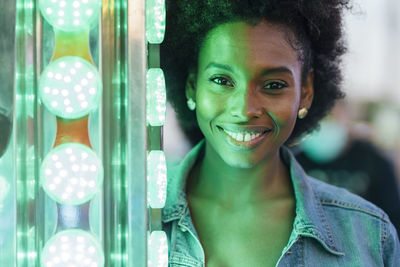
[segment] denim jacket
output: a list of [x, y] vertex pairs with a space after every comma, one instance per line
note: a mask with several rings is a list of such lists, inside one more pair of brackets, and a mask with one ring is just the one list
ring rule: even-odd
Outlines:
[[[343, 189], [329, 185], [307, 176], [288, 149], [284, 147], [281, 150], [281, 158], [290, 169], [290, 174], [296, 201], [296, 214], [291, 235], [286, 246], [283, 250], [276, 266], [338, 266], [342, 267], [353, 266], [400, 266], [400, 246], [398, 237], [395, 229], [388, 217], [382, 210], [363, 199]], [[168, 170], [168, 184], [166, 205], [162, 212], [163, 230], [167, 233], [169, 245], [169, 266], [205, 266], [205, 255], [192, 221], [185, 193], [185, 187], [187, 175], [204, 148], [204, 140], [195, 146], [192, 150], [179, 165]]]

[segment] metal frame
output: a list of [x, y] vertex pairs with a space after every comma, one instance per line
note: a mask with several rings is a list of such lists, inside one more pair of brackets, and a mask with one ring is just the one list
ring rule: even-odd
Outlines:
[[128, 52], [128, 73], [129, 81], [128, 104], [128, 115], [127, 119], [128, 127], [128, 166], [127, 170], [128, 184], [129, 191], [128, 196], [129, 201], [128, 205], [129, 227], [129, 247], [128, 251], [129, 259], [128, 266], [147, 266], [147, 241], [148, 219], [146, 182], [147, 141], [146, 112], [146, 71], [147, 65], [145, 27], [145, 0], [135, 0], [133, 1], [128, 1], [128, 44], [127, 48]]

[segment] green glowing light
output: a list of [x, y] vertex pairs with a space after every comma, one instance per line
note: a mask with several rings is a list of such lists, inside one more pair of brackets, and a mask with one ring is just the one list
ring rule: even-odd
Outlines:
[[65, 31], [77, 31], [88, 28], [96, 22], [101, 9], [101, 5], [102, 1], [98, 0], [39, 0], [39, 4], [41, 12], [44, 18], [55, 28]]
[[147, 122], [152, 126], [160, 126], [164, 125], [165, 121], [166, 113], [166, 91], [165, 80], [163, 71], [159, 68], [152, 68], [147, 71], [146, 79], [147, 93], [146, 91], [147, 109]]
[[0, 212], [2, 211], [3, 207], [3, 203], [6, 198], [7, 197], [10, 190], [10, 185], [7, 181], [6, 179], [1, 176], [0, 177]]
[[152, 44], [158, 44], [162, 43], [165, 34], [166, 16], [165, 4], [165, 0], [146, 0], [146, 37], [148, 42]]
[[165, 155], [163, 151], [157, 150], [153, 150], [148, 154], [147, 161], [147, 170], [148, 192], [148, 200], [150, 207], [155, 208], [163, 208], [165, 204], [166, 199], [167, 177], [167, 168], [166, 164]]
[[71, 205], [78, 205], [84, 203], [89, 200], [100, 190], [103, 179], [103, 170], [101, 162], [97, 155], [88, 147], [77, 143], [66, 143], [55, 148], [46, 156], [41, 165], [40, 174], [41, 184], [48, 195], [55, 201], [59, 203]]
[[25, 15], [24, 22], [24, 27], [27, 33], [29, 33], [31, 36], [33, 33], [33, 6], [34, 8], [33, 0], [26, 0], [24, 6], [24, 17]]
[[67, 56], [58, 59], [49, 64], [40, 77], [39, 88], [41, 99], [44, 104], [51, 112], [60, 117], [70, 119], [74, 119], [82, 117], [86, 115], [91, 111], [96, 108], [100, 100], [102, 88], [101, 78], [96, 68], [87, 61], [79, 57]]
[[148, 243], [149, 247], [148, 266], [151, 267], [167, 267], [168, 265], [168, 245], [166, 233], [163, 231], [153, 231], [150, 236]]
[[104, 255], [100, 244], [94, 236], [87, 232], [75, 229], [73, 230], [67, 230], [58, 233], [48, 240], [42, 251], [41, 260], [41, 267], [77, 267], [81, 266], [100, 267], [104, 266]]

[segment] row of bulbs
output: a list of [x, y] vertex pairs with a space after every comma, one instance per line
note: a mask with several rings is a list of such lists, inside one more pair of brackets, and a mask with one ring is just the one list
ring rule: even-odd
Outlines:
[[[98, 106], [102, 93], [102, 84], [101, 77], [96, 68], [89, 62], [80, 57], [72, 56], [64, 56], [53, 61], [44, 69], [39, 80], [39, 93], [42, 104], [55, 116], [65, 119], [78, 119], [87, 115]], [[102, 186], [103, 178], [103, 166], [101, 160], [93, 150], [87, 146], [77, 143], [64, 143], [53, 148], [42, 161], [40, 172], [40, 182], [46, 194], [57, 203], [76, 206], [85, 203], [93, 198]], [[97, 238], [90, 233], [79, 229], [68, 229], [59, 232], [52, 236], [46, 243], [41, 254], [41, 265], [47, 267], [72, 266], [104, 267], [104, 256], [102, 248]], [[101, 8], [101, 0], [40, 0], [39, 5], [41, 13], [46, 20], [56, 31], [69, 32], [78, 32], [88, 29], [97, 21]]]
[[[100, 74], [91, 63], [79, 57], [71, 56], [66, 56], [51, 62], [42, 73], [39, 82], [39, 92], [41, 101], [51, 113], [65, 119], [78, 119], [84, 117], [97, 108], [102, 94], [102, 83]], [[74, 143], [66, 143], [53, 148], [42, 162], [40, 173], [40, 182], [46, 192], [55, 202], [66, 205], [80, 205], [92, 199], [100, 191], [103, 180], [103, 167], [100, 159], [95, 152], [85, 145]], [[47, 241], [42, 253], [42, 266], [53, 267], [69, 264], [68, 266], [84, 266], [99, 267], [104, 265], [104, 257], [100, 243], [88, 232], [76, 228], [59, 232]], [[77, 0], [73, 1], [59, 0], [40, 0], [39, 4], [42, 15], [56, 30], [67, 32], [76, 32], [88, 29], [93, 24], [97, 21], [101, 6], [101, 0]], [[147, 123], [152, 126], [161, 126], [165, 123], [166, 101], [165, 79], [162, 70], [158, 68], [152, 68], [147, 71], [146, 79], [147, 93]], [[151, 208], [163, 208], [165, 204], [167, 180], [165, 155], [163, 151], [149, 151], [147, 164], [148, 202]], [[146, 38], [149, 43], [158, 44], [163, 41], [165, 30], [165, 5], [164, 0], [146, 0]], [[168, 250], [166, 234], [162, 231], [153, 231], [149, 236], [149, 255], [148, 262], [149, 266], [168, 266]]]

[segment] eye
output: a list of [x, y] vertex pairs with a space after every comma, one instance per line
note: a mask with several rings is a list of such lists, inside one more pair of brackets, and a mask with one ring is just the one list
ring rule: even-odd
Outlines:
[[267, 83], [264, 87], [264, 89], [273, 90], [279, 90], [287, 87], [288, 85], [286, 83], [278, 81], [274, 81]]
[[227, 78], [220, 76], [216, 76], [218, 77], [214, 77], [210, 78], [210, 81], [214, 82], [214, 83], [222, 86], [233, 87], [233, 82], [232, 82]]

